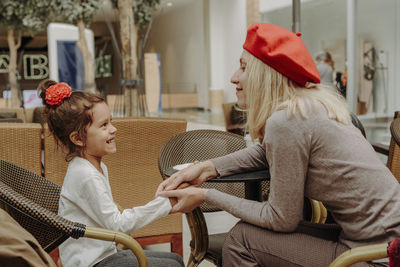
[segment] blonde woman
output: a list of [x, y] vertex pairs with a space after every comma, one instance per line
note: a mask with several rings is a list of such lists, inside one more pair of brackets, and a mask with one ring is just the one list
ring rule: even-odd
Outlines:
[[[223, 246], [223, 266], [327, 266], [339, 255], [347, 249], [376, 242], [387, 242], [399, 236], [400, 232], [400, 186], [392, 174], [377, 157], [373, 149], [357, 128], [352, 125], [345, 101], [333, 88], [321, 84], [318, 72], [312, 58], [299, 36], [278, 26], [263, 23], [253, 25], [249, 28], [240, 61], [240, 66], [231, 79], [237, 90], [245, 93], [248, 110], [248, 127], [252, 138], [261, 140], [259, 144], [231, 154], [194, 165], [178, 172], [160, 184], [156, 195], [178, 198], [178, 202], [173, 208], [173, 212], [188, 212], [205, 201], [225, 210], [242, 220], [230, 232]], [[238, 198], [215, 190], [195, 187], [211, 178], [268, 167], [271, 175], [270, 193], [267, 202], [258, 202]], [[337, 223], [339, 231], [333, 235], [318, 225], [302, 222], [304, 196], [323, 202]], [[388, 266], [387, 263], [367, 262], [353, 266]], [[185, 189], [175, 190], [180, 184], [185, 182], [196, 185]]]

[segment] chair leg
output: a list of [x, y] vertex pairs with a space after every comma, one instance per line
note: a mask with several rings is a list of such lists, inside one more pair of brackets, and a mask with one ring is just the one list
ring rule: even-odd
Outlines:
[[196, 260], [192, 253], [191, 253], [189, 258], [188, 260], [187, 267], [195, 267], [199, 265], [201, 263], [202, 259], [199, 261]]
[[171, 238], [171, 252], [173, 252], [183, 257], [183, 251], [182, 238], [182, 234], [180, 233], [176, 234], [173, 234]]

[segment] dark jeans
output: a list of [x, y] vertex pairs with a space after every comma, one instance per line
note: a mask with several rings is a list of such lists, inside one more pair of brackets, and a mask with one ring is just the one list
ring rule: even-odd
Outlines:
[[[145, 250], [145, 252], [149, 267], [183, 267], [184, 265], [182, 258], [178, 255], [174, 253], [154, 251]], [[93, 266], [100, 267], [114, 267], [116, 266], [121, 267], [125, 266], [128, 267], [138, 267], [139, 264], [135, 256], [131, 250], [122, 250], [117, 248], [117, 253], [114, 254], [107, 257], [95, 265]]]

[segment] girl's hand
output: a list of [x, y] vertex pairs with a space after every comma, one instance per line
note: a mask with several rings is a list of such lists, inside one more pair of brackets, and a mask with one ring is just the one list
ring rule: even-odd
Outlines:
[[192, 165], [175, 173], [168, 178], [159, 185], [156, 192], [156, 196], [161, 196], [160, 193], [164, 191], [173, 190], [178, 188], [182, 183], [186, 182], [192, 185], [198, 186], [209, 179], [214, 177], [218, 175], [218, 174], [213, 163], [210, 160]]
[[177, 202], [173, 206], [170, 212], [170, 214], [178, 212], [186, 213], [191, 211], [197, 207], [204, 202], [206, 193], [208, 189], [193, 187], [195, 186], [191, 186], [184, 189], [165, 191], [159, 192], [159, 196], [163, 197], [167, 197], [171, 199], [175, 199]]
[[[169, 200], [172, 208], [175, 206], [178, 201], [177, 198], [173, 197], [170, 197]], [[188, 183], [182, 183], [182, 185], [181, 183], [177, 189], [183, 189], [188, 187], [191, 185]], [[171, 210], [169, 213], [170, 214], [172, 214], [172, 209]]]

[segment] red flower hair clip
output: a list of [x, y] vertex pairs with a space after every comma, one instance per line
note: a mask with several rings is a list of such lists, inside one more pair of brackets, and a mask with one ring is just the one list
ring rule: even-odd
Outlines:
[[51, 86], [46, 90], [45, 97], [46, 103], [52, 107], [62, 104], [64, 99], [70, 97], [72, 92], [71, 88], [68, 84], [64, 83], [58, 83]]

